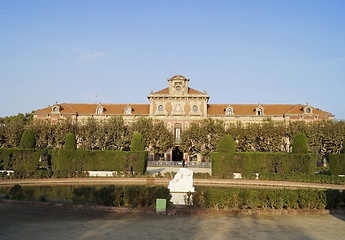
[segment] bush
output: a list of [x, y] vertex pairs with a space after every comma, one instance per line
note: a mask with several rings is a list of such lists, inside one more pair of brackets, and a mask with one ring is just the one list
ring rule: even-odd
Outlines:
[[14, 185], [11, 189], [10, 187], [8, 194], [11, 199], [20, 200], [24, 198], [24, 193], [22, 187], [19, 185], [18, 184]]
[[307, 154], [308, 152], [308, 148], [307, 139], [304, 134], [300, 133], [298, 133], [295, 137], [293, 141], [292, 148], [292, 153], [299, 154]]
[[133, 151], [144, 151], [145, 149], [145, 145], [142, 134], [138, 132], [137, 132], [133, 134], [131, 141], [130, 150]]
[[166, 187], [154, 186], [155, 187], [139, 186], [112, 186], [103, 187], [99, 189], [95, 187], [80, 187], [73, 190], [73, 202], [76, 204], [87, 204], [108, 206], [112, 206], [139, 207], [148, 207], [155, 206], [156, 198], [165, 199], [169, 202], [171, 197], [169, 191]]
[[345, 154], [330, 154], [329, 157], [329, 169], [330, 173], [332, 176], [345, 175]]
[[75, 135], [73, 133], [69, 133], [66, 137], [65, 143], [64, 145], [64, 149], [67, 150], [73, 150], [77, 149], [77, 143]]
[[26, 129], [23, 133], [23, 134], [20, 141], [20, 148], [27, 148], [34, 149], [36, 145], [36, 141], [34, 132], [32, 130], [28, 129]]
[[256, 152], [225, 153], [215, 152], [211, 153], [212, 165], [212, 175], [221, 178], [232, 178], [234, 172], [241, 173], [244, 178], [251, 179], [255, 177], [252, 173], [283, 173], [281, 174], [290, 173], [297, 173], [314, 174], [316, 169], [316, 163], [318, 158], [317, 154], [296, 154], [286, 153]]
[[236, 152], [236, 144], [232, 136], [230, 135], [224, 135], [220, 140], [218, 144], [218, 149], [217, 147], [218, 152]]
[[219, 188], [209, 188], [197, 187], [195, 193], [193, 193], [193, 201], [196, 207], [212, 208], [217, 209], [264, 209], [268, 208], [275, 209], [319, 209], [332, 208], [339, 205], [342, 200], [342, 197], [338, 191], [329, 190], [327, 191], [312, 189], [299, 189], [295, 190], [281, 189], [267, 189], [263, 190], [253, 189]]

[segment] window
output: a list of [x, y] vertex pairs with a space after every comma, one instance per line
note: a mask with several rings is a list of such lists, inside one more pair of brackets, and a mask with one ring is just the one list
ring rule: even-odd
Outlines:
[[181, 137], [182, 124], [180, 123], [175, 123], [174, 125], [175, 139], [179, 140]]
[[164, 110], [164, 106], [162, 105], [161, 104], [158, 108], [159, 113], [160, 112], [163, 112]]
[[176, 139], [180, 139], [181, 137], [181, 129], [180, 128], [176, 128], [175, 131], [175, 137]]
[[102, 114], [102, 108], [100, 107], [96, 109], [98, 110], [97, 111], [96, 110], [97, 114]]
[[263, 115], [263, 112], [261, 108], [260, 107], [257, 111], [257, 115]]
[[231, 108], [227, 108], [226, 111], [226, 115], [232, 115], [233, 113]]
[[181, 86], [177, 86], [176, 89], [178, 91], [182, 90], [181, 89]]
[[193, 111], [196, 112], [198, 111], [198, 106], [194, 105], [192, 108]]
[[128, 114], [126, 115], [131, 114], [131, 108], [130, 107], [126, 107], [125, 110], [125, 114]]
[[54, 113], [57, 113], [59, 111], [58, 107], [54, 107], [53, 110]]
[[306, 113], [309, 114], [311, 113], [311, 109], [310, 108], [306, 108]]

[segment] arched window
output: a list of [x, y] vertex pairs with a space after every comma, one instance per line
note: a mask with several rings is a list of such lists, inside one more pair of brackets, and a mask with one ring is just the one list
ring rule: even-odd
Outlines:
[[53, 108], [53, 112], [55, 113], [59, 112], [59, 110], [57, 106], [56, 106], [54, 107]]
[[233, 113], [233, 112], [232, 108], [227, 108], [226, 111], [226, 115], [232, 115]]
[[306, 108], [306, 113], [309, 114], [311, 113], [311, 109], [310, 108]]
[[96, 111], [97, 114], [102, 114], [102, 112], [103, 112], [101, 107], [98, 107]]
[[257, 115], [263, 115], [263, 112], [261, 108], [258, 108], [257, 111]]
[[130, 107], [126, 107], [125, 110], [125, 114], [129, 115], [130, 113], [131, 115], [131, 108]]

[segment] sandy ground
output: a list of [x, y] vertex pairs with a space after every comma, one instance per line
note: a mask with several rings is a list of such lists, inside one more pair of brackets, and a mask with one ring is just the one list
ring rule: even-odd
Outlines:
[[[19, 184], [23, 186], [42, 186], [65, 185], [108, 185], [112, 184], [117, 185], [155, 185], [168, 186], [170, 178], [52, 178], [50, 179], [24, 179], [2, 180], [0, 182], [0, 187], [10, 187], [16, 184]], [[193, 186], [204, 186], [227, 187], [252, 188], [275, 188], [282, 189], [287, 188], [291, 189], [302, 188], [331, 189], [345, 190], [345, 185], [324, 184], [314, 183], [291, 182], [279, 181], [255, 180], [231, 179], [193, 179]]]
[[9, 239], [38, 239], [65, 239], [144, 239], [226, 239], [332, 239], [344, 239], [345, 229], [345, 215], [292, 215], [270, 216], [256, 216], [212, 215], [202, 216], [174, 215], [170, 216], [166, 215], [122, 213], [113, 213], [98, 211], [51, 208], [38, 206], [18, 205], [11, 203], [0, 203], [0, 239], [4, 240]]

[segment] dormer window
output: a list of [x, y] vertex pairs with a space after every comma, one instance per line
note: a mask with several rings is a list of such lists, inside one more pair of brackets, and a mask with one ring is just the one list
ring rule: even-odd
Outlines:
[[130, 107], [126, 107], [125, 110], [125, 114], [127, 115], [131, 114], [131, 108]]
[[233, 112], [232, 107], [231, 109], [230, 107], [226, 109], [226, 115], [233, 115]]
[[100, 107], [98, 107], [96, 111], [97, 114], [102, 114], [103, 112], [102, 108]]
[[257, 115], [260, 115], [258, 116], [263, 115], [263, 110], [260, 108], [258, 108], [257, 111]]
[[52, 113], [60, 113], [60, 107], [57, 103], [56, 101], [56, 104], [52, 106]]
[[303, 110], [304, 114], [312, 114], [313, 108], [312, 110], [312, 106], [311, 108], [307, 102], [307, 105], [303, 107]]

